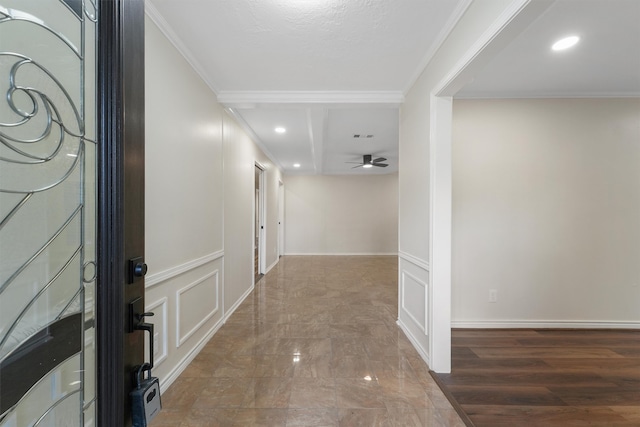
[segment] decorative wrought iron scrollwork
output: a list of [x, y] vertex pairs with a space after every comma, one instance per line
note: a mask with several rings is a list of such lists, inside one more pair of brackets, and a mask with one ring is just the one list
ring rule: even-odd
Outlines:
[[[87, 69], [93, 70], [86, 44], [93, 42], [96, 27], [98, 10], [96, 0], [48, 0], [56, 18], [48, 22], [34, 15], [29, 4], [14, 0], [0, 0], [0, 4], [12, 3], [15, 7], [0, 6], [0, 248], [3, 254], [3, 264], [0, 270], [0, 367], [13, 366], [9, 361], [18, 357], [29, 357], [39, 333], [72, 317], [82, 319], [85, 312], [85, 287], [95, 284], [95, 253], [86, 251], [86, 230], [93, 222], [92, 201], [87, 209], [86, 188], [87, 160], [94, 161], [96, 143], [91, 128], [96, 118], [87, 119], [95, 110], [86, 106], [87, 88], [85, 80]], [[43, 423], [70, 396], [80, 396], [79, 415], [93, 399], [92, 395], [85, 399], [84, 382], [80, 381], [77, 388], [59, 396], [33, 420], [36, 425]], [[78, 347], [67, 351], [80, 352], [78, 359], [80, 380], [84, 378], [84, 328], [78, 327]], [[0, 424], [29, 395], [30, 390], [23, 396], [16, 396], [9, 409], [0, 405]], [[34, 378], [28, 383], [35, 388], [44, 377]]]

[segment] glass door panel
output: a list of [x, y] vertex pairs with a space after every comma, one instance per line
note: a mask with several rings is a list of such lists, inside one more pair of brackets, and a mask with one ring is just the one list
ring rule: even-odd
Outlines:
[[97, 7], [94, 0], [0, 0], [0, 427], [29, 426], [87, 426], [95, 424], [95, 358], [96, 209], [96, 56]]

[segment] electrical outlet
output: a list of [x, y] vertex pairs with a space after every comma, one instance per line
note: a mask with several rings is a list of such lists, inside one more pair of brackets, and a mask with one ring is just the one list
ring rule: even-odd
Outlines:
[[497, 290], [495, 289], [490, 289], [489, 292], [489, 302], [492, 303], [496, 303], [497, 301]]

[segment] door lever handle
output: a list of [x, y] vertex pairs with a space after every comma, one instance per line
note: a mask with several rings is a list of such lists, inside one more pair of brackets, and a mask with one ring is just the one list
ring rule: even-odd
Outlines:
[[[149, 362], [150, 368], [153, 368], [154, 362], [153, 364], [154, 354], [154, 324], [150, 323], [140, 322], [135, 327], [135, 329], [149, 332]], [[143, 313], [145, 314], [139, 315], [141, 319], [145, 316], [149, 315], [153, 316], [153, 313]]]
[[147, 313], [137, 314], [136, 315], [137, 319], [140, 321], [141, 321], [145, 318], [143, 317], [149, 317], [154, 316], [155, 313], [151, 312], [145, 312]]
[[144, 322], [144, 318], [153, 316], [154, 312], [144, 312], [144, 305], [142, 297], [137, 297], [129, 303], [128, 308], [129, 308], [128, 323], [128, 332], [132, 333], [138, 330], [149, 332], [149, 338], [150, 364], [153, 368], [154, 348], [154, 324]]

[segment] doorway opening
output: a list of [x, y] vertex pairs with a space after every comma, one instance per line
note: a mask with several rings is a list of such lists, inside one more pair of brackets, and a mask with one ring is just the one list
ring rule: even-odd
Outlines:
[[284, 183], [281, 181], [279, 181], [278, 190], [278, 228], [277, 249], [278, 259], [284, 255]]
[[449, 373], [451, 369], [451, 290], [452, 200], [452, 132], [453, 96], [499, 51], [549, 7], [549, 2], [530, 2], [526, 0], [515, 0], [507, 10], [461, 58], [465, 59], [455, 64], [431, 92], [430, 127], [431, 125], [430, 156], [430, 166], [431, 174], [430, 189], [431, 219], [430, 248], [431, 286], [427, 301], [430, 305], [429, 315], [430, 333], [431, 369], [438, 373]]
[[254, 170], [254, 228], [254, 283], [256, 283], [264, 276], [264, 218], [264, 168], [256, 162]]

